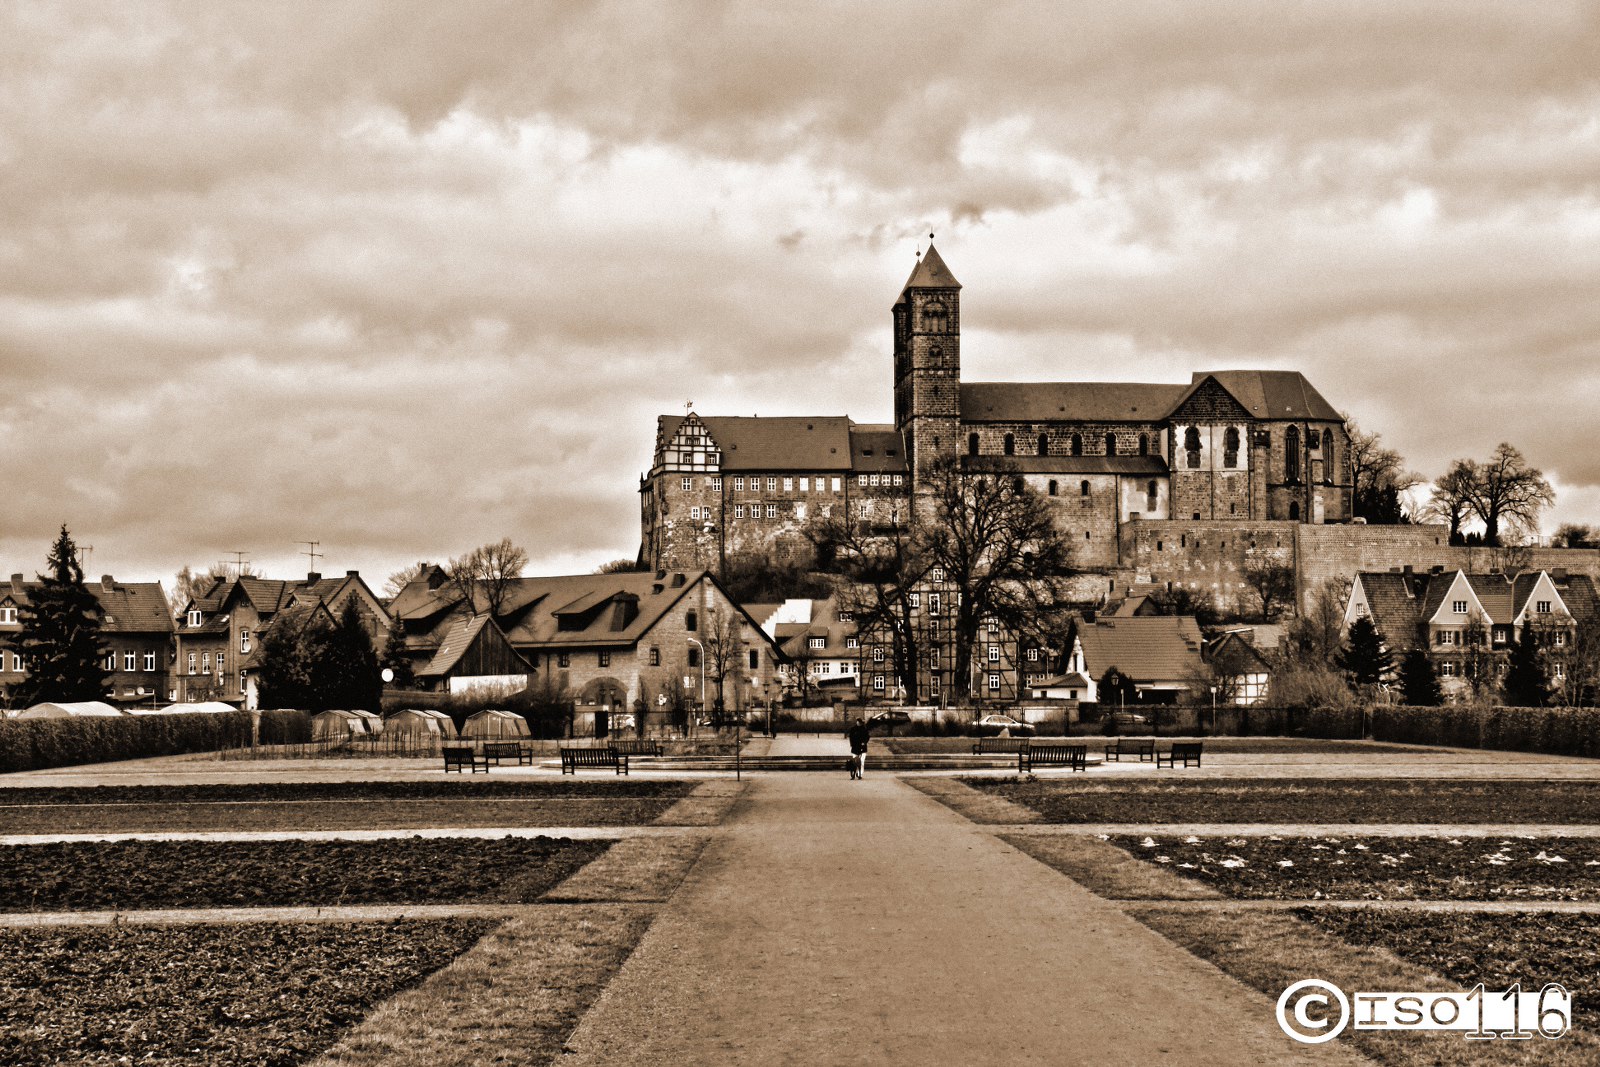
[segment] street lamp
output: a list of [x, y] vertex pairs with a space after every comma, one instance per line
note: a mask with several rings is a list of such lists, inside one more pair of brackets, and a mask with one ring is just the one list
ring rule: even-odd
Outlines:
[[1210, 686], [1212, 718], [1211, 721], [1212, 730], [1216, 730], [1217, 700], [1217, 696], [1218, 688], [1215, 684]]
[[699, 664], [700, 678], [699, 701], [700, 708], [703, 712], [705, 704], [705, 660], [706, 656], [704, 646], [698, 639], [691, 637], [686, 637], [687, 641], [695, 645], [699, 650]]

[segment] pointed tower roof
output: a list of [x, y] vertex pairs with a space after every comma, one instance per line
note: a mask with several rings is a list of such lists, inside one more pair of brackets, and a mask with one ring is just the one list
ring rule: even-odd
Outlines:
[[922, 288], [960, 289], [961, 285], [953, 276], [934, 247], [931, 243], [925, 255], [921, 257], [903, 289]]

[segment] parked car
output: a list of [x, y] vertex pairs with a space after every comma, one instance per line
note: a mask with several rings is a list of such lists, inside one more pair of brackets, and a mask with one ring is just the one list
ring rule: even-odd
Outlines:
[[891, 733], [896, 726], [909, 724], [911, 720], [909, 713], [898, 709], [889, 709], [873, 715], [867, 720], [868, 726], [875, 730], [882, 729]]
[[978, 719], [973, 725], [970, 732], [976, 736], [997, 736], [1008, 731], [1013, 737], [1033, 737], [1036, 732], [1035, 728], [1004, 714], [994, 713]]
[[1144, 714], [1126, 711], [1116, 711], [1109, 716], [1113, 724], [1120, 729], [1136, 726], [1146, 726], [1150, 720]]

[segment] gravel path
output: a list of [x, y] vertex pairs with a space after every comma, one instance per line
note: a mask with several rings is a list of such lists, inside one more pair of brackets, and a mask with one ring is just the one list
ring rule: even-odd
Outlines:
[[0, 836], [0, 845], [30, 845], [65, 842], [160, 841], [166, 840], [219, 841], [348, 841], [423, 838], [470, 838], [485, 839], [551, 837], [577, 839], [618, 839], [638, 837], [704, 834], [704, 828], [650, 824], [645, 826], [575, 827], [431, 828], [369, 830], [285, 831], [229, 831], [30, 834]]
[[103, 926], [130, 924], [146, 925], [252, 923], [276, 922], [293, 923], [317, 922], [391, 921], [401, 919], [483, 918], [509, 918], [535, 909], [556, 908], [564, 905], [491, 904], [434, 905], [413, 904], [313, 907], [250, 907], [61, 912], [0, 913], [0, 929], [90, 925]]
[[[693, 1063], [790, 1064], [1129, 1064], [1229, 1065], [1363, 1062], [1346, 1048], [1296, 1046], [1277, 1029], [1272, 1003], [1154, 933], [1123, 912], [891, 776], [872, 774], [862, 783], [838, 775], [777, 775], [755, 780], [640, 945], [569, 1040], [564, 1065]], [[1027, 922], [998, 902], [1028, 901]]]

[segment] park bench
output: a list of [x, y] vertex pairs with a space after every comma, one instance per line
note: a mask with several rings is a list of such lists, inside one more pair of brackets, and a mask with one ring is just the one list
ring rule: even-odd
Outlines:
[[1017, 754], [1024, 751], [1029, 747], [1030, 739], [1026, 738], [996, 737], [985, 737], [977, 740], [973, 745], [972, 751], [974, 755], [1004, 754], [1008, 755]]
[[648, 756], [659, 757], [663, 755], [663, 748], [659, 741], [643, 739], [619, 739], [611, 742], [609, 746], [620, 754], [631, 756]]
[[489, 769], [488, 759], [471, 747], [455, 746], [449, 746], [441, 748], [446, 774], [452, 770], [475, 773], [481, 768], [487, 774]]
[[575, 776], [579, 767], [614, 767], [618, 775], [628, 775], [628, 755], [612, 747], [560, 747], [560, 753], [562, 774], [571, 773]]
[[1147, 762], [1155, 757], [1155, 741], [1151, 739], [1120, 738], [1115, 741], [1107, 744], [1105, 748], [1105, 760], [1120, 762], [1122, 756], [1137, 757], [1140, 762]]
[[1018, 774], [1030, 773], [1035, 766], [1066, 766], [1075, 771], [1086, 771], [1087, 767], [1086, 744], [1031, 744], [1018, 751]]
[[514, 760], [520, 765], [533, 765], [533, 750], [518, 741], [483, 741], [482, 746], [482, 754], [486, 760], [492, 760], [497, 766], [504, 760]]
[[1156, 754], [1156, 764], [1158, 768], [1162, 766], [1175, 767], [1180, 764], [1185, 767], [1192, 765], [1197, 767], [1201, 765], [1202, 742], [1173, 742], [1168, 752]]

